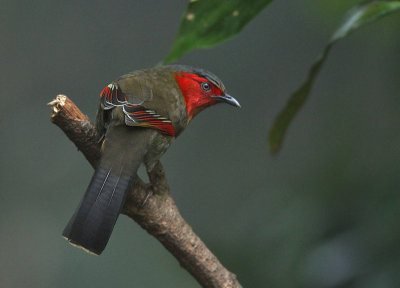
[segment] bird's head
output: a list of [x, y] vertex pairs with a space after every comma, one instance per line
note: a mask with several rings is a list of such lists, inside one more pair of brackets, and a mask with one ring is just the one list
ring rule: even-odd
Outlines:
[[227, 93], [222, 81], [216, 76], [210, 72], [200, 69], [187, 66], [177, 65], [175, 69], [175, 75], [176, 81], [185, 99], [187, 114], [190, 120], [197, 114], [204, 109], [218, 103], [226, 103], [240, 108], [241, 107], [238, 101]]

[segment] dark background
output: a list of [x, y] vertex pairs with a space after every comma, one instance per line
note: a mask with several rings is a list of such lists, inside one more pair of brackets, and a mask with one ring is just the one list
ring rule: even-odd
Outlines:
[[[270, 156], [267, 149], [267, 131], [288, 97], [304, 80], [307, 70], [342, 19], [345, 11], [357, 1], [297, 0], [293, 1], [276, 1], [247, 26], [240, 35], [211, 50], [197, 50], [187, 55], [179, 62], [208, 69], [222, 78], [229, 91], [244, 106], [240, 111], [223, 104], [202, 112], [172, 146], [163, 159], [172, 193], [184, 217], [225, 266], [236, 274], [245, 287], [400, 287], [400, 282], [400, 192], [400, 94], [400, 18], [398, 13], [362, 29], [340, 42], [333, 50], [316, 83], [309, 101], [290, 127], [283, 149], [278, 156]], [[125, 216], [121, 216], [107, 248], [99, 258], [68, 245], [61, 237], [61, 232], [83, 195], [93, 171], [84, 158], [58, 128], [49, 122], [50, 109], [45, 105], [60, 93], [66, 94], [93, 120], [97, 108], [99, 92], [113, 79], [130, 71], [155, 65], [163, 59], [171, 47], [188, 1], [12, 1], [2, 0], [0, 12], [1, 101], [0, 108], [1, 149], [0, 188], [0, 287], [200, 287], [195, 281], [158, 242]]]

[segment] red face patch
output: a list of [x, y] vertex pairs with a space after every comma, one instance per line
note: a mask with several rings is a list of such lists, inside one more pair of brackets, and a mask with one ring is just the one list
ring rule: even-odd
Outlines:
[[199, 112], [205, 108], [212, 105], [216, 104], [217, 102], [212, 96], [224, 95], [223, 91], [208, 80], [196, 74], [190, 73], [181, 72], [177, 72], [175, 75], [176, 81], [180, 88], [185, 99], [186, 104], [186, 108], [187, 114], [190, 120]]

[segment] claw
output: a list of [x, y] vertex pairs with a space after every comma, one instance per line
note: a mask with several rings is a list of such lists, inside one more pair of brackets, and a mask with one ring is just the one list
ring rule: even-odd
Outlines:
[[140, 208], [143, 208], [146, 203], [148, 200], [153, 194], [153, 189], [152, 188], [148, 189], [148, 190], [145, 198], [140, 206]]

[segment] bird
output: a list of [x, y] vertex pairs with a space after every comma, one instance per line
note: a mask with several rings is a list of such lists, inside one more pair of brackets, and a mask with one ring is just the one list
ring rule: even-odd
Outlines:
[[64, 237], [72, 244], [92, 254], [100, 255], [106, 247], [125, 200], [130, 187], [137, 175], [140, 165], [144, 164], [148, 172], [152, 170], [162, 156], [166, 152], [174, 138], [178, 137], [195, 116], [205, 108], [220, 103], [226, 103], [236, 107], [241, 107], [238, 101], [227, 93], [225, 86], [217, 76], [206, 70], [185, 65], [165, 65], [135, 71], [119, 77], [104, 88], [100, 94], [100, 103], [96, 118], [96, 129], [101, 136], [101, 158], [81, 202], [62, 233]]

